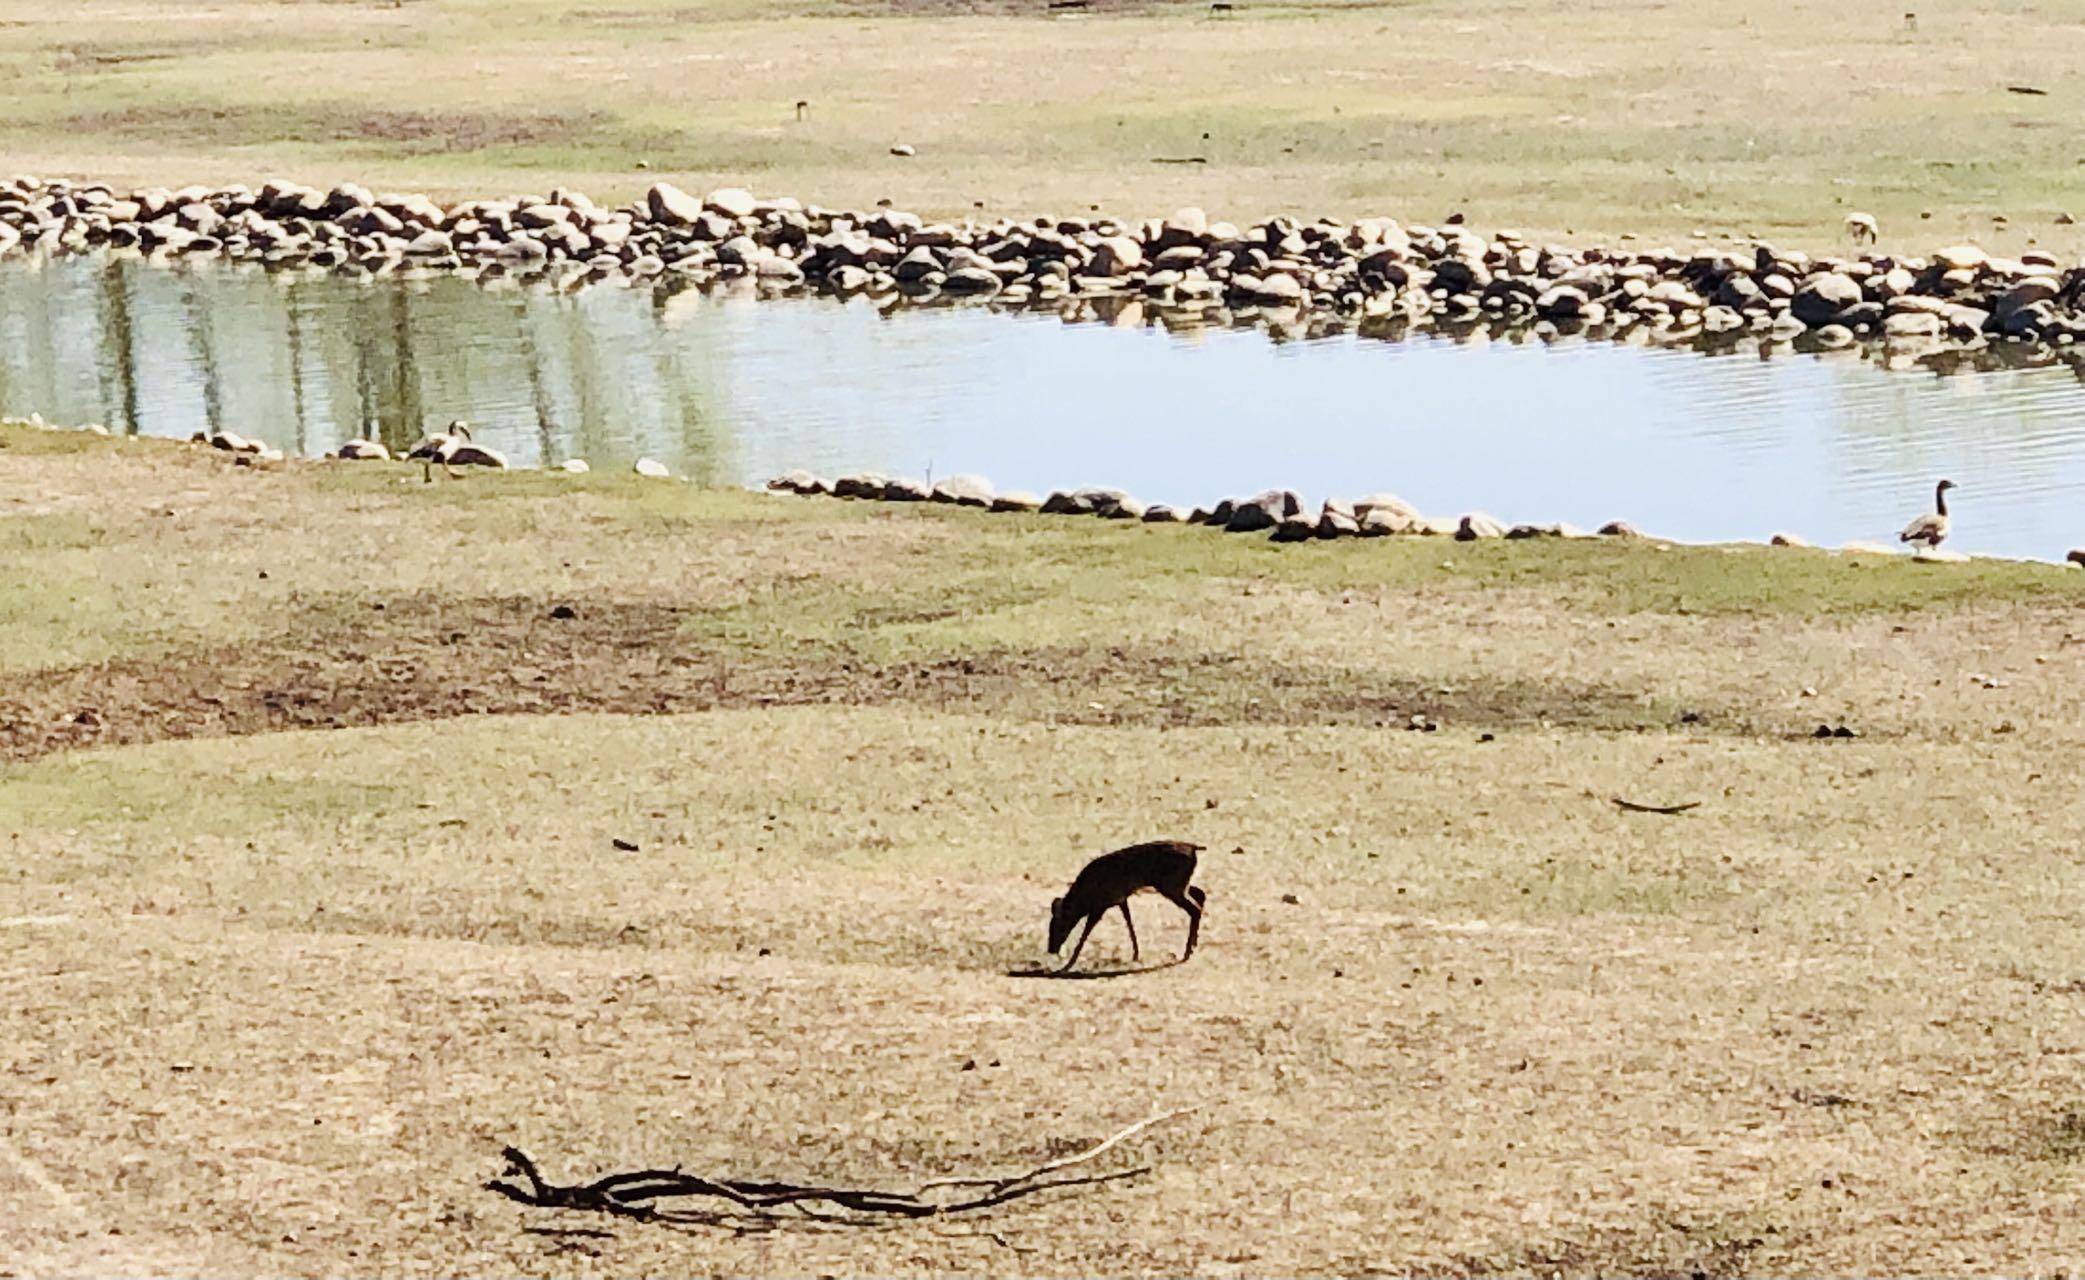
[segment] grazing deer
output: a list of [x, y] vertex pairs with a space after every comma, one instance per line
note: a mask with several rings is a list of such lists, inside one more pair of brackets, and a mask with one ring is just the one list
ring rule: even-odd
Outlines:
[[1065, 895], [1052, 901], [1048, 952], [1057, 955], [1075, 924], [1084, 921], [1084, 928], [1060, 972], [1071, 969], [1093, 929], [1110, 910], [1120, 909], [1130, 935], [1133, 960], [1141, 957], [1127, 900], [1140, 890], [1153, 890], [1178, 906], [1189, 916], [1189, 930], [1182, 962], [1193, 955], [1207, 894], [1189, 883], [1195, 871], [1200, 846], [1182, 841], [1156, 841], [1133, 845], [1097, 856], [1080, 871]]

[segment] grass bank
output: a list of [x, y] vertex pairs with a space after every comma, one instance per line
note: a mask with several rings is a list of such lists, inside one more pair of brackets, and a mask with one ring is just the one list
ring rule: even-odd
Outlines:
[[1040, 5], [892, 0], [635, 0], [581, 7], [547, 0], [424, 0], [305, 5], [235, 0], [201, 9], [98, 0], [62, 7], [0, 0], [0, 144], [17, 168], [169, 185], [250, 180], [259, 172], [460, 194], [576, 185], [601, 198], [629, 197], [659, 176], [862, 207], [884, 197], [925, 212], [1159, 215], [1189, 203], [1241, 222], [1278, 212], [1435, 220], [1458, 208], [1477, 224], [1592, 236], [1759, 236], [1813, 249], [1842, 243], [1841, 216], [1856, 208], [1880, 217], [1885, 241], [1921, 249], [1971, 236], [1993, 248], [2079, 251], [2085, 240], [2061, 215], [2085, 213], [2085, 184], [2067, 128], [2085, 101], [2085, 10], [2074, 0], [2026, 5], [1967, 0], [1918, 5], [1916, 16], [1810, 0], [1756, 10], [1696, 0], [1627, 0], [1587, 7], [1436, 0], [1241, 3], [1226, 17], [1196, 3], [1101, 3], [1088, 13], [1044, 17]]
[[[1869, 564], [1807, 552], [1377, 540], [1284, 548], [1195, 530], [765, 497], [609, 476], [488, 475], [428, 486], [411, 467], [302, 464], [255, 470], [173, 444], [0, 432], [0, 840], [0, 1033], [12, 1101], [0, 1142], [1, 1252], [21, 1274], [193, 1269], [224, 1273], [701, 1271], [1950, 1273], [2047, 1269], [2085, 1248], [2077, 1190], [2080, 799], [2059, 763], [2085, 747], [2085, 650], [2072, 635], [2083, 579], [2048, 566]], [[538, 1220], [478, 1189], [512, 1141], [566, 1179], [637, 1166], [906, 1186], [935, 1174], [1028, 1165], [1160, 1109], [1205, 1103], [1140, 1146], [1143, 1179], [1011, 1208], [986, 1223], [752, 1233]], [[1094, 850], [1161, 832], [1201, 841], [1211, 912], [1193, 962], [1102, 982], [1029, 981], [1050, 894]], [[1179, 946], [1180, 922], [1144, 908], [1147, 963]], [[1104, 924], [1086, 963], [1127, 968], [1123, 936]], [[1677, 818], [1619, 812], [1613, 796], [1701, 806]], [[1863, 736], [1813, 741], [1821, 721]]]

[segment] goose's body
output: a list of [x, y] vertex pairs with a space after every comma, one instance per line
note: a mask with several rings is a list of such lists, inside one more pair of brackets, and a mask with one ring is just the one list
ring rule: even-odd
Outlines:
[[378, 441], [363, 439], [353, 439], [343, 443], [337, 451], [336, 457], [346, 460], [388, 460], [391, 456], [387, 447]]
[[1935, 500], [1936, 511], [1919, 516], [1900, 533], [1900, 542], [1913, 544], [1914, 548], [1935, 549], [1948, 536], [1951, 523], [1945, 496], [1947, 491], [1956, 487], [1952, 481], [1943, 479], [1936, 485]]

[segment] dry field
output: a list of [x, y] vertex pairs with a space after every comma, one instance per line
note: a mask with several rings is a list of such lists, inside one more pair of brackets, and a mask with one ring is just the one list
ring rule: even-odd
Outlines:
[[835, 205], [890, 199], [932, 214], [1163, 213], [1189, 203], [1241, 222], [1275, 212], [1437, 219], [1459, 208], [1475, 223], [1585, 236], [1763, 236], [1811, 248], [1844, 246], [1840, 218], [1855, 208], [1881, 217], [1884, 246], [1924, 251], [1970, 236], [1993, 248], [2085, 249], [2085, 167], [2074, 124], [2085, 105], [2085, 0], [1933, 0], [1885, 6], [1811, 0], [1766, 5], [1670, 0], [1528, 5], [1524, 0], [1239, 0], [1228, 17], [1201, 3], [1098, 0], [1084, 13], [1050, 16], [1044, 0], [221, 0], [205, 5], [126, 0], [0, 0], [0, 149], [10, 169], [179, 185], [282, 176], [478, 195], [572, 185], [619, 199], [669, 175], [695, 189], [732, 183]]
[[[430, 486], [411, 468], [243, 470], [175, 445], [0, 432], [0, 1062], [0, 1274], [1015, 1273], [2051, 1273], [2085, 1257], [2085, 943], [2080, 940], [2085, 578], [2046, 566], [1885, 564], [1762, 550], [1355, 542], [1287, 548], [1207, 532], [735, 495], [613, 477], [485, 476]], [[520, 1209], [480, 1189], [512, 1142], [567, 1181], [636, 1166], [908, 1187], [937, 1174], [1024, 1168], [1156, 1111], [1202, 1104], [1101, 1165], [1149, 1173], [960, 1220], [870, 1228], [680, 1229]], [[1180, 918], [1150, 899], [1139, 967], [1110, 920], [1081, 964], [1104, 980], [1037, 980], [1047, 901], [1089, 853], [1152, 834], [1199, 840], [1210, 907], [1198, 955], [1176, 966]], [[1617, 811], [1615, 797], [1702, 805], [1675, 818]], [[1864, 736], [1813, 741], [1820, 721]]]

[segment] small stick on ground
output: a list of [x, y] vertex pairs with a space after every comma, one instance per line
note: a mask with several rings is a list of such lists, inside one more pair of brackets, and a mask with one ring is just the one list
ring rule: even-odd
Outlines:
[[1648, 805], [1618, 797], [1611, 797], [1611, 802], [1623, 811], [1628, 812], [1667, 815], [1675, 815], [1700, 807], [1702, 801], [1691, 801], [1669, 806]]

